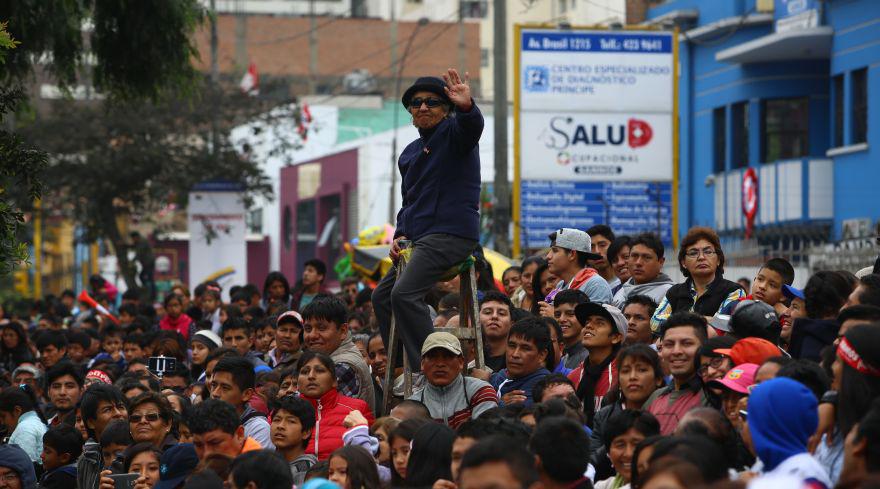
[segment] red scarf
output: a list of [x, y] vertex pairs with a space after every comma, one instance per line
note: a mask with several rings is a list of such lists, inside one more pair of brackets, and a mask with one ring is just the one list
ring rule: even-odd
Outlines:
[[162, 330], [173, 331], [178, 331], [188, 342], [189, 328], [193, 321], [187, 314], [183, 313], [176, 318], [173, 318], [167, 315], [162, 318], [160, 322], [160, 327]]

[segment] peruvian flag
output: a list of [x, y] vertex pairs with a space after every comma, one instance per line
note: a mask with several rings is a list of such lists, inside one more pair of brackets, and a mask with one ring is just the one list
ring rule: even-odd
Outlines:
[[297, 126], [297, 132], [304, 141], [307, 140], [308, 134], [308, 126], [312, 121], [312, 116], [309, 107], [304, 101], [301, 108], [301, 115], [300, 120]]
[[259, 76], [255, 64], [251, 62], [246, 73], [244, 75], [240, 83], [240, 88], [243, 93], [248, 95], [255, 96], [259, 94]]

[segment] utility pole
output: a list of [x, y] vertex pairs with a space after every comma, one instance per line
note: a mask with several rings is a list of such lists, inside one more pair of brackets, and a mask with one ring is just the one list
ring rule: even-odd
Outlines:
[[210, 0], [210, 5], [211, 37], [210, 41], [211, 53], [211, 74], [210, 93], [212, 101], [211, 106], [211, 143], [212, 141], [211, 153], [215, 161], [218, 155], [219, 143], [219, 133], [217, 108], [218, 102], [219, 63], [218, 58], [218, 40], [217, 19], [216, 0]]
[[[392, 143], [390, 185], [388, 215], [388, 223], [396, 226], [396, 215], [395, 196], [397, 192], [396, 184], [397, 176], [397, 131], [399, 112], [399, 107], [394, 103], [393, 110], [393, 119], [394, 133]], [[398, 28], [398, 23], [396, 13], [396, 0], [390, 0], [390, 30], [391, 64], [394, 68], [395, 80], [397, 80], [399, 71], [398, 66], [399, 62], [397, 52]], [[391, 99], [395, 100], [399, 95], [398, 93], [393, 93]], [[399, 86], [399, 82], [394, 84], [395, 90]]]
[[310, 16], [309, 45], [310, 55], [309, 62], [310, 84], [310, 90], [311, 94], [317, 93], [318, 58], [317, 39], [317, 23], [315, 7], [315, 0], [310, 0]]
[[[396, 183], [396, 178], [398, 170], [397, 163], [398, 155], [397, 151], [398, 143], [399, 109], [395, 104], [393, 122], [393, 131], [391, 161], [391, 179], [389, 197], [389, 223], [395, 223], [396, 214], [395, 197], [397, 192]], [[401, 58], [396, 64], [396, 72], [394, 94], [401, 94], [401, 83], [403, 75], [403, 71], [409, 51], [413, 42], [421, 27], [426, 26], [429, 22], [427, 18], [421, 17], [418, 21], [409, 37]]]
[[493, 72], [494, 100], [494, 167], [495, 171], [494, 184], [494, 191], [495, 203], [492, 216], [494, 244], [495, 248], [499, 253], [509, 256], [511, 252], [511, 245], [509, 232], [511, 212], [510, 191], [510, 184], [508, 180], [507, 121], [508, 117], [507, 74], [506, 54], [507, 50], [507, 27], [506, 0], [493, 0], [494, 10], [493, 21], [494, 27]]
[[463, 0], [459, 0], [458, 3], [458, 69], [461, 73], [467, 71], [466, 60], [465, 31], [463, 7]]

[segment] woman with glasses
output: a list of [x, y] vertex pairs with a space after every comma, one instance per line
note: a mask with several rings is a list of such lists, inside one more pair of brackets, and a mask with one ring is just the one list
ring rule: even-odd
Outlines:
[[166, 398], [160, 394], [153, 392], [146, 392], [133, 399], [129, 406], [129, 425], [132, 438], [136, 444], [147, 442], [162, 451], [178, 443], [172, 432], [172, 407]]
[[680, 269], [686, 278], [685, 282], [672, 286], [667, 292], [651, 319], [652, 330], [659, 330], [660, 325], [674, 312], [689, 311], [711, 318], [720, 310], [732, 302], [741, 300], [747, 295], [738, 283], [723, 279], [724, 255], [717, 232], [707, 227], [695, 227], [690, 229], [683, 239], [679, 249], [678, 258]]

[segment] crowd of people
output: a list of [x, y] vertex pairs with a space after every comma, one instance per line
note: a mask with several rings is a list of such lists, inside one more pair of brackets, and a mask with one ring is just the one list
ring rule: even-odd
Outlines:
[[[550, 235], [546, 251], [504, 271], [502, 281], [480, 280], [479, 311], [486, 365], [478, 365], [473, 339], [460, 340], [451, 328], [432, 331], [419, 347], [412, 395], [404, 396], [401, 366], [387, 365], [386, 339], [373, 307], [371, 284], [355, 278], [342, 279], [338, 293], [326, 289], [327, 267], [311, 259], [293, 287], [282, 272], [270, 272], [262, 286], [233, 286], [226, 297], [217, 282], [173, 287], [160, 304], [138, 302], [136, 291], [121, 294], [101, 277], [93, 277], [89, 291], [100, 307], [89, 307], [69, 291], [34, 302], [28, 313], [2, 313], [0, 420], [6, 431], [0, 454], [0, 487], [112, 489], [129, 476], [134, 488], [273, 488], [338, 486], [345, 489], [376, 489], [385, 487], [482, 488], [684, 488], [697, 487], [868, 488], [880, 482], [880, 325], [880, 275], [821, 270], [807, 279], [804, 289], [793, 288], [794, 267], [782, 258], [771, 258], [755, 271], [748, 290], [724, 277], [724, 255], [718, 235], [709, 228], [691, 228], [676, 255], [685, 282], [676, 283], [662, 272], [666, 250], [657, 235], [617, 236], [604, 224], [586, 231], [564, 228]], [[433, 325], [440, 328], [458, 325], [462, 301], [457, 280], [433, 284], [425, 299]], [[381, 412], [384, 390], [392, 389], [393, 410]], [[395, 386], [385, 386], [385, 372], [394, 367]]]
[[[605, 224], [582, 230], [562, 227], [548, 237], [547, 249], [504, 271], [499, 282], [479, 252], [480, 140], [484, 121], [464, 77], [452, 68], [442, 78], [421, 77], [401, 97], [421, 136], [405, 148], [398, 162], [403, 200], [390, 252], [394, 267], [376, 284], [345, 277], [338, 292], [329, 290], [326, 264], [309, 259], [293, 287], [283, 272], [270, 272], [262, 285], [236, 285], [224, 291], [217, 282], [174, 286], [157, 305], [134, 290], [121, 293], [101, 276], [92, 277], [87, 296], [68, 291], [36, 301], [29, 309], [0, 310], [0, 420], [6, 433], [0, 448], [0, 488], [159, 489], [421, 488], [444, 489], [507, 489], [880, 488], [880, 267], [859, 277], [845, 271], [820, 271], [795, 283], [795, 269], [783, 258], [770, 258], [747, 279], [734, 282], [724, 277], [725, 257], [719, 237], [711, 228], [690, 228], [673, 255], [685, 280], [679, 283], [663, 272], [667, 251], [657, 235], [618, 236]], [[475, 267], [482, 352], [474, 335], [455, 334], [471, 306], [456, 277], [464, 265]], [[391, 320], [402, 338], [401, 350], [414, 372], [389, 361]], [[384, 413], [384, 395], [394, 398], [393, 408]], [[145, 297], [155, 293], [148, 276]], [[139, 261], [151, 262], [142, 245]]]

